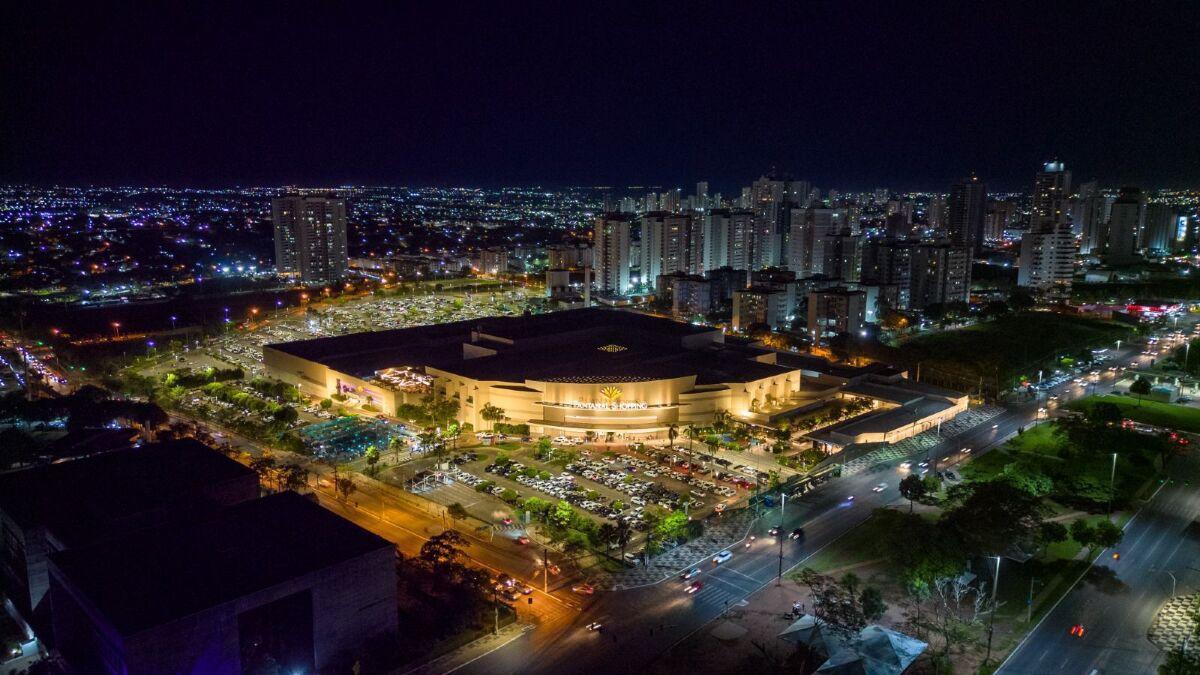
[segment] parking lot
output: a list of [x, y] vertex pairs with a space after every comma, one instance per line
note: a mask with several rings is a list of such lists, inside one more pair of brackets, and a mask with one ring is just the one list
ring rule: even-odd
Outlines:
[[501, 293], [436, 293], [429, 295], [398, 297], [366, 297], [335, 305], [310, 305], [307, 311], [277, 312], [266, 314], [247, 328], [232, 330], [201, 345], [198, 352], [227, 363], [239, 365], [252, 375], [262, 374], [262, 346], [266, 344], [340, 335], [357, 332], [394, 329], [490, 316], [518, 314], [525, 309], [527, 297], [524, 289], [519, 288]]
[[[427, 498], [446, 505], [458, 502], [475, 517], [500, 525], [514, 510], [502, 497], [507, 489], [519, 499], [537, 497], [552, 501], [566, 501], [601, 522], [624, 520], [636, 529], [642, 529], [642, 515], [647, 509], [684, 510], [695, 519], [703, 518], [746, 497], [754, 485], [756, 471], [746, 466], [741, 472], [731, 461], [729, 467], [691, 455], [684, 449], [600, 447], [591, 444], [562, 448], [556, 442], [551, 461], [538, 460], [533, 445], [506, 443], [505, 448], [474, 446], [456, 456], [452, 468], [439, 474], [418, 470], [415, 465], [408, 468], [406, 484]], [[412, 477], [419, 476], [422, 482], [414, 487]], [[506, 461], [496, 463], [499, 455]]]

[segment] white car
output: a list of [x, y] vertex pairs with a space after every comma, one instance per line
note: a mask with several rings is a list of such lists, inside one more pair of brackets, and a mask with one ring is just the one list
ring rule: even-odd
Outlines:
[[902, 469], [909, 469], [912, 467], [913, 463], [910, 461], [905, 461], [901, 463], [900, 463], [899, 467]]
[[876, 493], [880, 493], [887, 489], [887, 483], [879, 483], [872, 488], [872, 491]]
[[722, 551], [714, 556], [712, 559], [713, 564], [719, 564], [727, 561], [731, 559], [732, 555], [730, 551]]

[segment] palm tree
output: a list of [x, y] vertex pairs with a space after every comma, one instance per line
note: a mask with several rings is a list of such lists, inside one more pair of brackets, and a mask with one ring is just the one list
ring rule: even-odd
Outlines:
[[617, 526], [610, 522], [606, 521], [597, 529], [597, 537], [598, 541], [604, 544], [606, 551], [610, 548], [616, 539], [617, 535]]
[[688, 448], [690, 452], [693, 448], [694, 441], [698, 439], [700, 435], [699, 429], [690, 424], [685, 427], [684, 432], [689, 441]]
[[495, 430], [495, 423], [503, 419], [505, 414], [504, 410], [490, 403], [486, 403], [480, 410], [480, 418], [491, 423], [492, 430]]
[[615, 542], [620, 546], [622, 559], [625, 560], [626, 547], [632, 538], [633, 534], [633, 529], [627, 521], [619, 520], [616, 524]]
[[437, 460], [437, 464], [440, 465], [442, 456], [444, 452], [445, 445], [440, 435], [434, 430], [426, 430], [417, 436], [422, 448], [434, 455]]
[[309, 472], [307, 468], [299, 464], [291, 464], [284, 466], [281, 472], [281, 485], [282, 489], [293, 490], [297, 491], [307, 485]]
[[715, 459], [715, 454], [719, 447], [719, 443], [714, 435], [706, 440], [705, 444], [708, 449], [709, 453], [709, 460]]
[[402, 437], [398, 436], [394, 436], [389, 439], [389, 449], [391, 449], [393, 453], [394, 463], [399, 464], [399, 456], [400, 450], [403, 445]]
[[668, 442], [668, 448], [673, 448], [674, 441], [678, 435], [678, 426], [673, 423], [668, 426], [667, 432]]
[[274, 458], [267, 456], [261, 456], [254, 459], [249, 463], [249, 467], [257, 474], [261, 483], [265, 486], [269, 487], [270, 479], [276, 466], [276, 462]]
[[725, 431], [728, 421], [729, 413], [725, 410], [719, 409], [714, 412], [713, 425], [713, 430], [718, 433]]

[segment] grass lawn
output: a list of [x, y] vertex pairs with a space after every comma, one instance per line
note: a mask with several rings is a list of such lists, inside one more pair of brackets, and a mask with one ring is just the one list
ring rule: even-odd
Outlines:
[[1028, 429], [1010, 439], [1006, 445], [1018, 452], [1031, 452], [1044, 455], [1048, 454], [1053, 455], [1063, 446], [1061, 440], [1055, 432], [1052, 424], [1043, 423]]
[[822, 573], [874, 560], [879, 558], [878, 543], [884, 536], [882, 529], [887, 524], [873, 514], [868, 519], [852, 529], [812, 557], [804, 566]]
[[1015, 460], [1018, 454], [1027, 452], [1043, 456], [1054, 456], [1062, 446], [1061, 440], [1057, 437], [1051, 424], [1043, 424], [1030, 428], [1018, 435], [1013, 437], [1002, 446], [986, 453], [975, 457], [961, 467], [960, 473], [968, 480], [985, 481], [994, 477], [1003, 471], [1004, 467]]
[[1094, 402], [1106, 402], [1115, 404], [1121, 409], [1122, 415], [1135, 421], [1155, 426], [1200, 433], [1200, 409], [1178, 405], [1145, 400], [1139, 404], [1136, 398], [1118, 395], [1103, 395], [1089, 397], [1070, 403], [1067, 407], [1073, 410], [1086, 411]]
[[1129, 327], [1115, 323], [1043, 312], [1024, 312], [957, 330], [941, 331], [918, 336], [903, 343], [899, 348], [904, 361], [914, 363], [923, 362], [946, 371], [988, 377], [998, 376], [1003, 380], [1016, 375], [1035, 373], [1037, 366], [1060, 356], [1072, 357], [1082, 349], [1129, 337]]

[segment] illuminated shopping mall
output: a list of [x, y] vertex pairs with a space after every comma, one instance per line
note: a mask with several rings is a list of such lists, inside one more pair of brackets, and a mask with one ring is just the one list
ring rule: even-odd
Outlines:
[[[394, 411], [398, 403], [413, 402], [432, 392], [458, 401], [460, 420], [481, 429], [489, 426], [479, 415], [486, 404], [500, 408], [509, 423], [528, 423], [532, 434], [580, 436], [590, 433], [617, 440], [641, 440], [662, 437], [671, 425], [709, 425], [719, 410], [759, 425], [820, 406], [837, 397], [857, 396], [874, 399], [880, 412], [897, 405], [885, 398], [847, 390], [868, 377], [879, 386], [907, 386], [906, 381], [888, 367], [849, 369], [817, 359], [773, 351], [729, 338], [719, 329], [613, 309], [590, 308], [516, 317], [502, 317], [268, 345], [264, 347], [264, 362], [271, 376], [296, 385], [305, 393], [320, 397], [342, 394], [350, 403]], [[966, 402], [926, 396], [919, 426], [908, 416], [904, 424], [913, 433], [955, 415]]]

